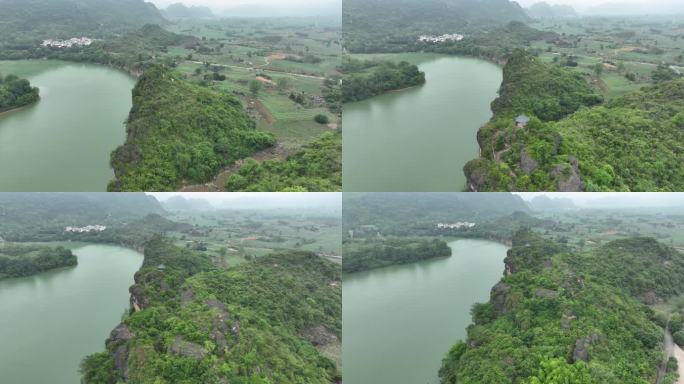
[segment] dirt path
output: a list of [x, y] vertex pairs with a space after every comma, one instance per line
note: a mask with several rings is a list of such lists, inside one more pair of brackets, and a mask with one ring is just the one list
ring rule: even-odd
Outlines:
[[682, 350], [679, 346], [675, 345], [674, 346], [674, 352], [673, 356], [677, 359], [678, 363], [678, 369], [679, 377], [676, 383], [677, 384], [684, 384], [684, 350]]
[[675, 384], [684, 384], [684, 351], [679, 346], [674, 343], [672, 336], [668, 329], [665, 332], [664, 344], [664, 348], [666, 353], [666, 357], [659, 370], [657, 376], [655, 384], [661, 384], [665, 377], [667, 366], [667, 362], [670, 357], [674, 357], [677, 359], [678, 367], [679, 378]]
[[[295, 77], [307, 78], [321, 80], [325, 80], [325, 77], [295, 73], [270, 69], [259, 68], [260, 71], [291, 75]], [[255, 68], [246, 67], [242, 66], [229, 65], [225, 64], [211, 63], [211, 65], [221, 67], [241, 69], [254, 70]], [[187, 63], [200, 64], [205, 64], [204, 62], [194, 61], [186, 61]]]
[[270, 112], [261, 102], [261, 101], [256, 98], [252, 97], [248, 97], [247, 100], [249, 108], [254, 108], [265, 121], [269, 124], [273, 124], [276, 120], [274, 116]]
[[[225, 184], [229, 177], [238, 171], [244, 163], [244, 160], [238, 160], [233, 164], [225, 168], [209, 183], [196, 185], [189, 185], [184, 187], [179, 191], [184, 192], [225, 192]], [[285, 160], [289, 156], [295, 153], [297, 150], [285, 148], [280, 142], [276, 146], [263, 150], [252, 155], [251, 157], [260, 163], [267, 160]]]
[[674, 350], [674, 343], [671, 335], [669, 330], [665, 330], [664, 335], [664, 347], [666, 354], [665, 360], [661, 364], [656, 379], [655, 384], [661, 384], [664, 379], [666, 372], [667, 366], [667, 362], [670, 356], [673, 356]]

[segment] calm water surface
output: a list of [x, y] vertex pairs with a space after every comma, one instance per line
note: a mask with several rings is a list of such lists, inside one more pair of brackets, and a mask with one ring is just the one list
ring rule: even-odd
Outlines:
[[357, 103], [345, 104], [343, 115], [344, 124], [343, 147], [343, 183], [345, 191], [399, 191], [403, 192], [418, 191], [434, 192], [447, 191], [462, 191], [466, 184], [462, 168], [469, 161], [477, 157], [479, 148], [476, 139], [477, 130], [492, 117], [490, 105], [495, 98], [502, 79], [501, 68], [489, 62], [470, 58], [422, 54], [403, 54], [399, 55], [380, 55], [381, 58], [397, 61], [405, 60], [418, 65], [426, 74], [427, 83], [423, 86], [384, 95]]
[[114, 176], [109, 163], [110, 153], [125, 141], [124, 123], [132, 104], [131, 93], [135, 80], [125, 73], [102, 66], [49, 61], [26, 61], [14, 62], [0, 61], [0, 74], [15, 74], [30, 80], [32, 85], [40, 88], [42, 98], [37, 104], [0, 115], [0, 191], [105, 191], [108, 183]]
[[343, 291], [343, 318], [344, 340], [343, 346], [344, 380], [346, 384], [435, 384], [439, 382], [437, 374], [443, 358], [453, 344], [466, 337], [466, 328], [471, 322], [470, 310], [473, 304], [488, 301], [491, 288], [502, 278], [507, 247], [497, 243], [475, 240], [459, 240], [449, 244], [453, 251], [451, 257], [353, 274], [344, 276]]
[[121, 317], [128, 305], [129, 296], [128, 289], [133, 283], [133, 276], [142, 264], [143, 256], [139, 253], [125, 248], [102, 245], [84, 245], [73, 250], [78, 257], [79, 266], [44, 273], [24, 278], [0, 280], [0, 382], [10, 384], [76, 384], [80, 382], [78, 370], [81, 359], [89, 354], [104, 350], [104, 343], [110, 332], [120, 321]]

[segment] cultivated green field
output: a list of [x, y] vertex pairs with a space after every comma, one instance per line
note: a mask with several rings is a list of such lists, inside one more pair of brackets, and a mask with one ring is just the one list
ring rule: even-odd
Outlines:
[[[257, 121], [257, 128], [274, 134], [282, 147], [288, 152], [293, 152], [314, 140], [327, 131], [339, 129], [341, 118], [324, 97], [326, 86], [325, 79], [339, 79], [338, 67], [341, 59], [341, 28], [335, 21], [322, 19], [292, 18], [276, 19], [244, 19], [192, 20], [180, 21], [167, 27], [169, 31], [199, 38], [199, 45], [170, 47], [167, 52], [168, 59], [176, 63], [178, 70], [190, 79], [233, 93], [240, 98], [249, 112]], [[326, 115], [330, 122], [326, 124], [315, 123], [314, 117], [318, 115]]]
[[173, 237], [178, 245], [204, 250], [206, 247], [206, 252], [221, 256], [227, 265], [239, 264], [253, 258], [267, 255], [278, 250], [293, 249], [311, 251], [337, 262], [341, 262], [341, 246], [340, 241], [341, 223], [338, 217], [314, 213], [298, 213], [291, 211], [274, 212], [268, 211], [219, 211], [215, 212], [189, 213], [176, 213], [168, 218], [178, 222], [191, 224], [194, 228], [167, 234]]
[[[609, 98], [616, 98], [652, 82], [654, 73], [660, 65], [683, 73], [684, 58], [684, 23], [674, 17], [656, 16], [635, 18], [583, 17], [584, 18], [546, 20], [531, 24], [536, 28], [544, 31], [555, 32], [562, 36], [556, 41], [535, 41], [533, 47], [539, 49], [544, 60], [563, 64], [576, 61], [577, 66], [565, 65], [592, 78], [596, 88]], [[596, 71], [597, 66], [602, 66], [602, 70]]]

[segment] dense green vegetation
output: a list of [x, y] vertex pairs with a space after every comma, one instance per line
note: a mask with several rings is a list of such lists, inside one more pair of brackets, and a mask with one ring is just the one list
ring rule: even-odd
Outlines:
[[[499, 98], [491, 104], [495, 114], [491, 121], [478, 132], [478, 139], [482, 151], [481, 158], [472, 161], [464, 167], [470, 189], [480, 191], [503, 190], [533, 191], [537, 190], [560, 191], [652, 191], [681, 190], [684, 185], [684, 172], [678, 159], [681, 152], [683, 115], [681, 101], [684, 97], [684, 80], [675, 80], [663, 82], [600, 105], [602, 97], [594, 92], [580, 75], [554, 65], [546, 64], [532, 55], [518, 50], [510, 58], [504, 70], [504, 79]], [[515, 116], [526, 113], [532, 119], [524, 128], [516, 127]]]
[[[158, 215], [165, 212], [157, 200], [142, 193], [113, 194], [93, 193], [61, 193], [46, 195], [42, 193], [1, 193], [0, 198], [0, 237], [11, 242], [76, 240], [78, 236], [95, 236], [95, 234], [71, 234], [64, 232], [67, 226], [105, 225], [109, 229], [99, 235], [104, 236], [107, 232], [137, 221], [150, 214]], [[140, 227], [127, 235], [136, 237]]]
[[10, 75], [4, 77], [0, 73], [0, 113], [9, 110], [32, 104], [38, 101], [40, 97], [38, 88], [32, 87], [29, 81], [25, 79], [21, 79], [16, 76]]
[[128, 140], [112, 154], [112, 164], [117, 177], [109, 186], [109, 191], [160, 191], [177, 190], [186, 182], [202, 183], [212, 179], [220, 168], [257, 151], [273, 145], [274, 141], [272, 135], [257, 131], [238, 100], [228, 94], [215, 91], [182, 80], [177, 74], [162, 66], [152, 66], [147, 69], [133, 91], [133, 106], [127, 122]]
[[3, 11], [0, 15], [0, 38], [6, 46], [15, 47], [39, 44], [42, 39], [65, 39], [87, 35], [94, 37], [102, 37], [151, 23], [160, 24], [166, 22], [152, 3], [141, 0], [3, 0], [2, 5]]
[[252, 262], [224, 270], [216, 269], [204, 255], [175, 247], [163, 237], [156, 237], [146, 245], [144, 265], [136, 275], [136, 284], [131, 288], [133, 308], [107, 340], [107, 351], [89, 356], [82, 362], [83, 383], [96, 384], [125, 382], [146, 383], [329, 383], [342, 379], [334, 363], [315, 348], [339, 342], [341, 335], [341, 290], [339, 266], [309, 253], [288, 252], [260, 258]]
[[591, 89], [585, 78], [578, 74], [553, 66], [543, 63], [540, 59], [529, 54], [522, 50], [516, 50], [508, 59], [503, 72], [504, 79], [499, 92], [499, 97], [492, 102], [492, 110], [497, 117], [513, 119], [518, 115], [525, 113], [534, 115], [543, 121], [549, 121], [558, 120], [576, 111], [583, 106], [591, 106], [601, 103], [603, 99]]
[[64, 267], [73, 266], [77, 264], [77, 257], [69, 250], [62, 247], [53, 248], [41, 246], [33, 246], [14, 244], [7, 244], [0, 242], [0, 279], [8, 277], [23, 277], [32, 275], [52, 269]]
[[446, 257], [451, 255], [451, 250], [445, 241], [435, 239], [389, 238], [378, 241], [366, 241], [360, 244], [356, 244], [345, 247], [344, 255], [343, 270], [346, 273], [351, 273], [394, 265], [411, 263], [438, 257]]
[[[681, 293], [684, 288], [684, 259], [681, 254], [649, 238], [633, 238], [611, 242], [601, 247], [581, 252], [544, 239], [528, 230], [522, 230], [513, 238], [513, 246], [506, 259], [506, 275], [493, 289], [489, 303], [475, 305], [472, 310], [474, 324], [469, 327], [467, 340], [459, 342], [449, 351], [440, 370], [442, 383], [652, 383], [660, 367], [666, 362], [663, 346], [664, 324], [646, 304], [659, 298], [664, 299]], [[667, 363], [669, 381], [674, 375], [671, 364]]]
[[311, 191], [341, 191], [342, 185], [342, 136], [340, 131], [332, 133], [327, 133], [300, 152], [291, 156], [286, 161], [267, 160], [260, 163], [252, 159], [247, 159], [236, 174], [231, 175], [227, 181], [225, 187], [227, 191], [245, 191], [256, 192], [279, 191], [298, 191], [302, 192]]
[[340, 70], [344, 75], [342, 86], [342, 98], [343, 102], [350, 102], [359, 101], [391, 91], [421, 85], [425, 83], [425, 74], [419, 71], [417, 66], [404, 62], [397, 63], [386, 61], [363, 61], [352, 59], [346, 59]]
[[[467, 34], [471, 36], [486, 36], [487, 32], [513, 21], [525, 21], [529, 19], [524, 11], [517, 3], [506, 0], [501, 1], [459, 0], [398, 0], [351, 0], [343, 2], [343, 15], [345, 48], [352, 53], [375, 52], [394, 52], [417, 51], [431, 48], [430, 44], [418, 42], [418, 36], [426, 34], [438, 35], [456, 33]], [[505, 34], [497, 33], [495, 39], [506, 39]], [[462, 47], [471, 46], [465, 39]], [[495, 36], [488, 36], [488, 40], [493, 42]]]

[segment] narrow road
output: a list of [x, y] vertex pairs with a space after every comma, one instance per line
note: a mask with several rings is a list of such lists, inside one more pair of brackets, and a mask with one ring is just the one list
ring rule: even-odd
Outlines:
[[666, 354], [666, 358], [661, 364], [661, 366], [658, 372], [655, 384], [662, 384], [663, 380], [664, 380], [667, 368], [667, 363], [670, 357], [675, 357], [677, 360], [679, 377], [675, 384], [684, 384], [684, 350], [674, 343], [671, 333], [669, 331], [669, 325], [665, 332], [664, 347]]
[[[325, 80], [326, 77], [315, 76], [289, 72], [270, 69], [264, 69], [260, 67], [257, 67], [260, 71], [291, 75], [295, 77], [307, 78], [321, 80]], [[239, 66], [223, 64], [214, 63], [210, 63], [210, 65], [221, 67], [230, 68], [253, 70], [256, 68]], [[186, 63], [199, 64], [205, 64], [204, 62], [187, 60]]]
[[[180, 192], [225, 192], [225, 186], [226, 182], [230, 176], [238, 171], [244, 163], [244, 159], [242, 159], [237, 161], [233, 164], [222, 169], [215, 177], [213, 181], [205, 184], [191, 185], [187, 185], [182, 188]], [[280, 142], [276, 146], [266, 149], [251, 155], [250, 157], [260, 163], [269, 160], [286, 160], [290, 155], [294, 154], [296, 150], [284, 147]]]
[[668, 326], [664, 333], [664, 347], [666, 354], [664, 361], [662, 362], [659, 370], [657, 376], [655, 384], [661, 384], [665, 377], [667, 367], [667, 363], [669, 359], [669, 357], [673, 356], [674, 352], [674, 344], [672, 336], [669, 331], [669, 323]]

